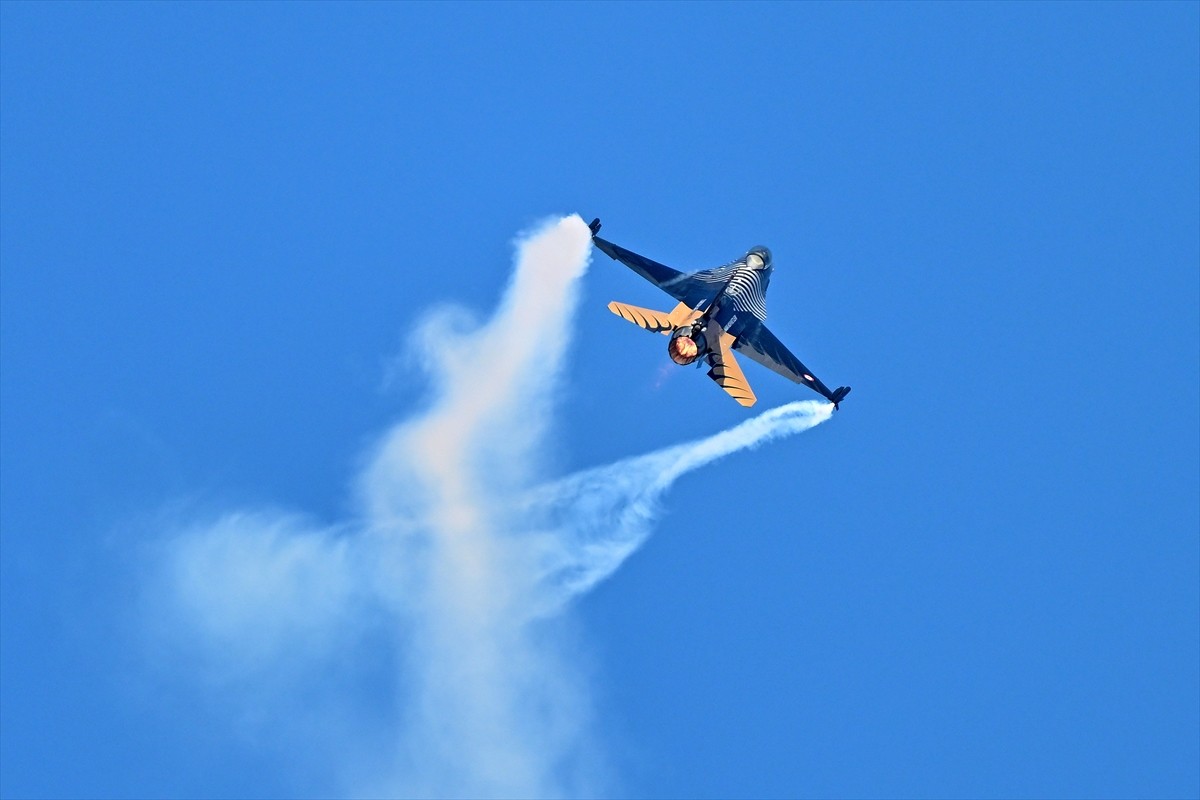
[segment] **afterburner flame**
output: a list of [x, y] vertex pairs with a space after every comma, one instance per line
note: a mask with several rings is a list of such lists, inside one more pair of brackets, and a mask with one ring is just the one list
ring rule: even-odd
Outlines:
[[694, 362], [697, 358], [699, 354], [699, 348], [696, 342], [691, 338], [687, 336], [677, 336], [672, 339], [669, 346], [669, 355], [675, 363], [682, 365], [688, 365]]

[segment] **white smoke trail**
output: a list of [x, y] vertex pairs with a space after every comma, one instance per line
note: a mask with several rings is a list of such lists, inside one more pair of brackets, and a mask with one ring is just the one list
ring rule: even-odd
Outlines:
[[457, 796], [543, 796], [562, 793], [551, 781], [556, 769], [571, 757], [582, 734], [577, 700], [570, 682], [548, 681], [553, 654], [535, 646], [523, 618], [534, 588], [534, 574], [505, 520], [504, 499], [525, 482], [546, 424], [569, 337], [569, 324], [590, 250], [590, 232], [580, 218], [570, 216], [524, 243], [511, 285], [495, 317], [476, 331], [455, 336], [441, 326], [424, 337], [441, 372], [440, 395], [427, 415], [391, 431], [366, 474], [363, 487], [371, 526], [377, 533], [421, 539], [421, 550], [408, 549], [404, 559], [419, 570], [419, 595], [401, 598], [413, 625], [409, 654], [414, 683], [410, 692], [421, 700], [410, 716], [399, 781], [408, 792]]
[[336, 527], [313, 526], [292, 515], [235, 513], [175, 537], [156, 599], [166, 610], [164, 626], [199, 644], [210, 666], [248, 681], [276, 680], [283, 663], [294, 669], [327, 665], [382, 615], [403, 665], [394, 743], [384, 764], [342, 779], [355, 796], [375, 795], [539, 797], [597, 793], [587, 729], [590, 711], [578, 668], [557, 643], [552, 619], [574, 598], [611, 574], [649, 536], [658, 500], [680, 476], [736, 451], [809, 428], [829, 418], [832, 406], [815, 402], [792, 402], [715, 435], [535, 486], [578, 295], [590, 250], [590, 233], [580, 217], [557, 220], [521, 243], [514, 276], [494, 317], [474, 329], [450, 311], [430, 319], [418, 336], [437, 390], [429, 410], [387, 432], [358, 480], [361, 518]]
[[729, 429], [700, 440], [668, 448], [576, 474], [536, 490], [526, 505], [529, 520], [540, 520], [554, 533], [545, 538], [543, 590], [539, 596], [544, 612], [551, 613], [575, 595], [584, 593], [609, 575], [646, 540], [657, 513], [657, 501], [679, 477], [734, 452], [809, 429], [830, 418], [834, 406], [817, 401], [798, 401], [773, 409]]

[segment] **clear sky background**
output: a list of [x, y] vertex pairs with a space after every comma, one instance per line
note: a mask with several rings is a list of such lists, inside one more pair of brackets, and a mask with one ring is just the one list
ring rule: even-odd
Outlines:
[[[600, 215], [608, 239], [685, 270], [712, 267], [765, 243], [777, 262], [768, 302], [772, 329], [829, 385], [855, 389], [829, 424], [689, 476], [668, 496], [660, 529], [612, 578], [576, 605], [572, 619], [612, 793], [626, 796], [1195, 797], [1200, 790], [1200, 7], [1194, 3], [1083, 4], [123, 5], [0, 4], [0, 423], [0, 794], [7, 796], [255, 796], [328, 793], [328, 769], [281, 744], [279, 723], [157, 661], [139, 622], [143, 557], [163, 509], [278, 505], [334, 521], [347, 511], [350, 481], [372, 437], [424, 401], [423, 377], [394, 363], [422, 309], [450, 300], [487, 313], [508, 279], [515, 235], [552, 214]], [[580, 468], [715, 432], [747, 416], [696, 371], [668, 369], [664, 345], [606, 312], [612, 298], [664, 309], [671, 304], [629, 271], [599, 255], [588, 276], [555, 444], [563, 469]], [[748, 362], [762, 409], [808, 395]], [[385, 671], [364, 667], [362, 680], [390, 691]]]

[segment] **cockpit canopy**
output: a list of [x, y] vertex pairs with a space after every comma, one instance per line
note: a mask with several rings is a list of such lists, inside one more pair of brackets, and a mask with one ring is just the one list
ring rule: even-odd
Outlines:
[[756, 269], [770, 269], [772, 266], [772, 257], [769, 249], [764, 246], [753, 246], [747, 253], [746, 260], [748, 264]]

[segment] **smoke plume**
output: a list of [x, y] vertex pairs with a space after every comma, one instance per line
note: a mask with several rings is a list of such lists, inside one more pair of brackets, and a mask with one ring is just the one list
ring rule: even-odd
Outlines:
[[651, 533], [660, 498], [680, 476], [736, 451], [805, 430], [829, 418], [831, 405], [801, 401], [773, 409], [715, 435], [549, 481], [541, 470], [579, 288], [591, 251], [588, 226], [575, 215], [548, 224], [519, 243], [516, 267], [497, 311], [481, 325], [452, 309], [428, 316], [413, 352], [435, 388], [428, 408], [382, 435], [355, 482], [358, 516], [338, 525], [318, 525], [296, 514], [262, 511], [225, 513], [206, 523], [182, 526], [170, 539], [152, 589], [158, 624], [194, 652], [222, 687], [242, 686], [242, 702], [261, 705], [292, 690], [306, 697], [278, 700], [289, 710], [335, 707], [337, 702], [312, 702], [312, 696], [346, 691], [347, 664], [383, 648], [394, 663], [395, 683], [369, 724], [358, 711], [316, 728], [337, 729], [321, 753], [343, 792], [354, 795], [545, 797], [597, 793], [606, 779], [588, 728], [591, 714], [582, 668], [564, 645], [563, 613], [571, 601], [613, 573]]

